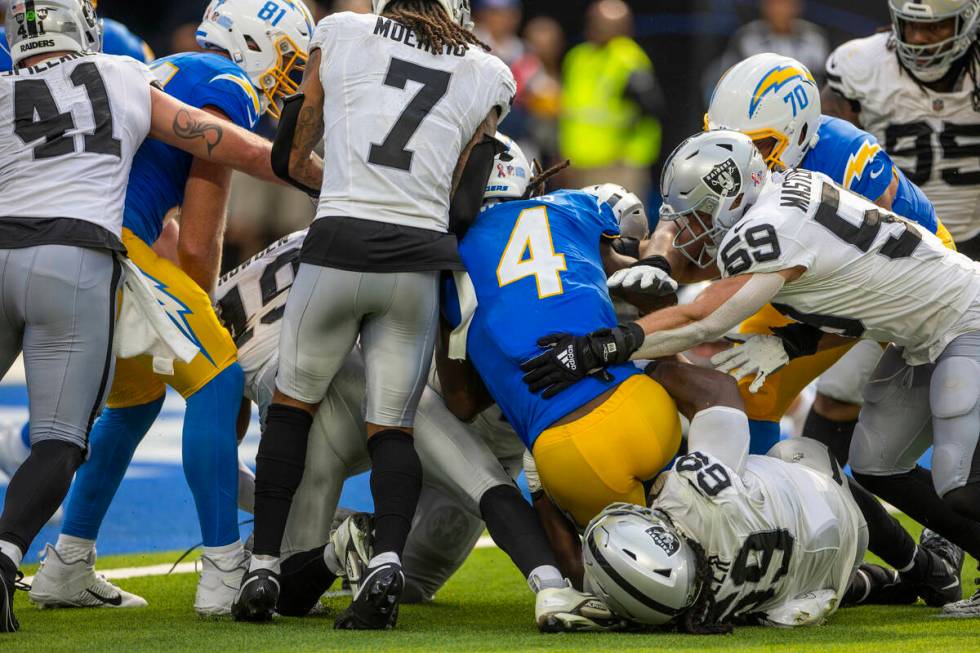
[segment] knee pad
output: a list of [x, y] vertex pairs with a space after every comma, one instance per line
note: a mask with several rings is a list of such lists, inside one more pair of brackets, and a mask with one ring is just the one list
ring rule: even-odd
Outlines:
[[934, 419], [951, 419], [967, 415], [980, 409], [980, 363], [970, 358], [959, 356], [955, 356], [940, 361], [937, 365], [930, 382], [930, 405]]
[[841, 486], [844, 482], [844, 478], [840, 468], [828, 447], [816, 440], [809, 438], [791, 438], [782, 441], [773, 446], [766, 455], [776, 458], [788, 463], [800, 464], [830, 477]]

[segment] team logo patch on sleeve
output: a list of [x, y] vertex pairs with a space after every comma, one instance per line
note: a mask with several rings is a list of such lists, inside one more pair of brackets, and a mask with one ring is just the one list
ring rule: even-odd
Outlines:
[[706, 175], [702, 178], [706, 185], [714, 192], [726, 197], [732, 197], [736, 196], [741, 188], [742, 182], [740, 172], [737, 165], [733, 159], [729, 158], [716, 166]]
[[651, 538], [655, 544], [665, 552], [668, 557], [677, 553], [680, 548], [680, 543], [676, 535], [675, 535], [662, 526], [655, 525], [645, 531]]

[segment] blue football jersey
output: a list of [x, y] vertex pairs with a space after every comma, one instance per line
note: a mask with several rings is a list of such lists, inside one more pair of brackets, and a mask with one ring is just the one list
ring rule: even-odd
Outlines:
[[[246, 129], [254, 129], [261, 111], [258, 94], [242, 69], [225, 57], [212, 53], [183, 53], [156, 60], [150, 67], [165, 92], [189, 105], [199, 108], [212, 107], [221, 111], [234, 123]], [[137, 152], [131, 171], [126, 201], [123, 226], [129, 229], [147, 244], [151, 244], [158, 238], [167, 212], [183, 203], [185, 186], [189, 176], [192, 159], [191, 155], [155, 140], [147, 139]]]
[[894, 212], [921, 225], [933, 233], [937, 232], [938, 222], [933, 205], [922, 192], [892, 161], [873, 135], [844, 120], [822, 115], [818, 142], [807, 154], [799, 167], [808, 170], [824, 173], [843, 186], [875, 202], [888, 188], [894, 175], [898, 177], [898, 186], [892, 207]]
[[[551, 425], [640, 371], [630, 363], [609, 368], [615, 381], [607, 383], [588, 377], [554, 398], [547, 400], [530, 392], [522, 380], [521, 363], [540, 353], [536, 340], [551, 333], [568, 332], [578, 335], [617, 325], [616, 314], [608, 292], [600, 252], [601, 237], [615, 237], [620, 230], [610, 206], [581, 191], [562, 191], [527, 201], [504, 202], [483, 212], [460, 244], [459, 251], [474, 286], [478, 302], [467, 336], [467, 354], [509, 421], [529, 449], [539, 435]], [[448, 304], [456, 297], [455, 292], [446, 292]]]
[[[129, 56], [144, 63], [149, 63], [153, 57], [152, 52], [147, 44], [140, 38], [131, 32], [122, 24], [111, 19], [103, 19], [103, 50], [105, 54]], [[12, 62], [3, 26], [0, 26], [0, 72], [5, 72], [12, 69]]]

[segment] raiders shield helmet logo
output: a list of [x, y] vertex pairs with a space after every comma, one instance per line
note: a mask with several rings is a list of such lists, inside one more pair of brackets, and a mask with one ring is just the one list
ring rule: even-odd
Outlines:
[[737, 164], [730, 158], [714, 167], [708, 174], [703, 177], [703, 180], [709, 188], [720, 195], [727, 197], [733, 197], [737, 195], [741, 187], [742, 183], [741, 176]]
[[654, 543], [664, 551], [668, 557], [673, 556], [680, 548], [680, 543], [677, 537], [661, 525], [655, 525], [645, 531], [650, 536]]

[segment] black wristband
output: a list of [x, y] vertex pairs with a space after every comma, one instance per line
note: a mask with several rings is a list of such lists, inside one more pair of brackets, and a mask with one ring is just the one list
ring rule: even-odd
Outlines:
[[640, 325], [635, 322], [630, 322], [618, 328], [623, 329], [624, 337], [624, 345], [625, 355], [623, 362], [628, 361], [633, 354], [641, 347], [645, 340], [646, 334]]
[[648, 266], [658, 268], [670, 275], [672, 274], [672, 267], [666, 257], [659, 255], [653, 255], [639, 260], [629, 267]]
[[803, 356], [813, 355], [817, 353], [819, 342], [825, 334], [816, 327], [802, 323], [793, 323], [787, 326], [771, 328], [772, 332], [783, 341], [783, 346], [790, 360]]
[[640, 243], [639, 239], [627, 236], [623, 236], [612, 241], [612, 247], [614, 251], [622, 255], [637, 259], [640, 257], [639, 250]]

